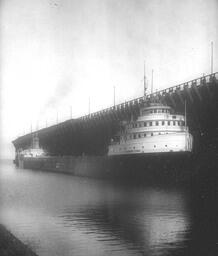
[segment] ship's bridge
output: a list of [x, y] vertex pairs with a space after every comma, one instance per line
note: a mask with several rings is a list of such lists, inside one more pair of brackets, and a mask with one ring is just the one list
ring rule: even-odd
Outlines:
[[171, 111], [171, 107], [163, 105], [164, 104], [158, 103], [150, 103], [149, 106], [145, 106], [140, 109], [140, 116], [149, 115], [147, 114], [162, 113], [168, 113], [168, 115]]

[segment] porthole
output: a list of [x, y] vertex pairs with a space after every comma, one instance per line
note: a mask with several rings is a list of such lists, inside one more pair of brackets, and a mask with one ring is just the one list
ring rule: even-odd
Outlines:
[[167, 145], [164, 146], [167, 147]]

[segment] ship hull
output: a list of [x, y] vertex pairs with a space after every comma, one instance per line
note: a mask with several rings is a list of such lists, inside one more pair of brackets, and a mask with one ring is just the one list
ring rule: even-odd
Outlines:
[[36, 158], [32, 157], [24, 158], [20, 157], [17, 162], [18, 166], [25, 169], [30, 169], [42, 171], [46, 171], [71, 174], [77, 176], [105, 179], [121, 180], [125, 181], [129, 180], [142, 181], [149, 184], [168, 183], [174, 184], [175, 183], [191, 183], [202, 177], [215, 170], [218, 165], [217, 160], [213, 161], [218, 158], [207, 154], [203, 155], [186, 152], [152, 154], [145, 154], [118, 156], [86, 156], [46, 157], [38, 157]]

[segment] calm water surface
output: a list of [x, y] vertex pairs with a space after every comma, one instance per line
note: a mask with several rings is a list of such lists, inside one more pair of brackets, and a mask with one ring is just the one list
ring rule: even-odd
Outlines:
[[72, 255], [146, 255], [150, 256], [157, 255], [218, 255], [217, 223], [217, 209], [218, 201], [216, 196], [217, 188], [212, 181], [206, 181], [196, 188], [171, 188], [149, 187], [142, 184], [115, 184], [111, 182], [71, 176], [62, 174], [50, 173], [36, 171], [17, 169], [9, 162], [2, 162], [0, 173], [0, 222], [21, 240], [28, 245], [40, 256], [55, 255], [67, 256]]

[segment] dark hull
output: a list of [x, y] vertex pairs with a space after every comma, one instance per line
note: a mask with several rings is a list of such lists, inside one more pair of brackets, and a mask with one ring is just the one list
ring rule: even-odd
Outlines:
[[83, 156], [77, 157], [73, 156], [59, 157], [29, 158], [21, 158], [17, 161], [20, 168], [31, 169], [43, 171], [50, 171], [54, 172], [67, 173], [78, 176], [82, 176], [95, 178], [120, 180], [141, 181], [151, 184], [164, 183], [194, 183], [199, 181], [197, 180], [207, 179], [207, 176], [217, 178], [216, 170], [218, 166], [217, 156], [210, 154], [197, 154], [199, 155], [188, 153], [181, 152], [177, 153], [171, 153], [153, 154], [139, 155], [117, 156], [110, 157], [106, 156]]

